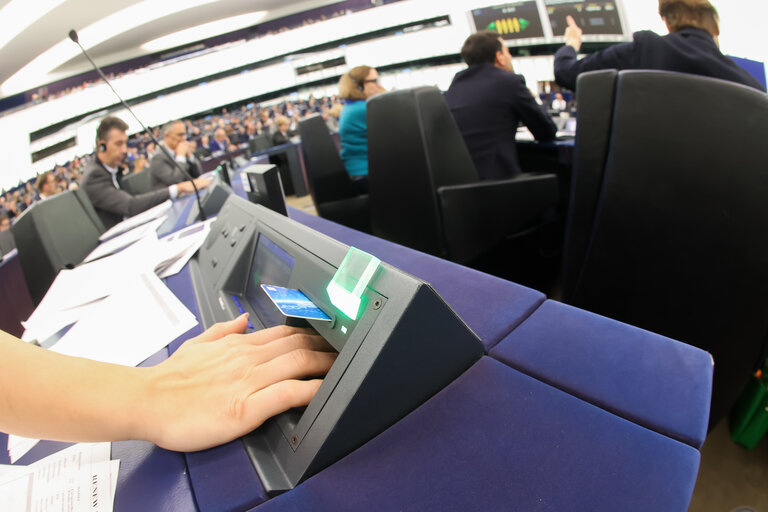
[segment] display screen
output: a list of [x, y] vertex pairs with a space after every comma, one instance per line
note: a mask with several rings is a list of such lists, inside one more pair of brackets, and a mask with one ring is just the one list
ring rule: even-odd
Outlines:
[[512, 40], [536, 38], [544, 38], [544, 33], [536, 2], [532, 0], [511, 2], [505, 4], [472, 10], [472, 15], [477, 31], [484, 30], [490, 30], [498, 32], [504, 40]]
[[294, 264], [294, 258], [262, 233], [258, 237], [255, 251], [249, 274], [249, 279], [245, 292], [245, 299], [259, 318], [264, 327], [279, 325], [284, 323], [282, 315], [272, 301], [261, 288], [261, 284], [273, 285], [287, 287]]
[[616, 1], [612, 0], [577, 1], [565, 0], [545, 0], [545, 5], [551, 24], [553, 36], [563, 36], [567, 26], [566, 17], [569, 15], [573, 17], [576, 23], [582, 30], [584, 35], [622, 35], [623, 31]]

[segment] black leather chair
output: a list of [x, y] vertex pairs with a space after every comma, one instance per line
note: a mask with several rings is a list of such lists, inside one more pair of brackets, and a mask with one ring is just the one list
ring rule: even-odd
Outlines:
[[98, 238], [104, 230], [102, 223], [96, 224], [74, 192], [68, 191], [56, 195], [46, 200], [35, 203], [21, 215], [11, 228], [16, 244], [19, 258], [31, 297], [35, 305], [39, 304], [59, 271], [64, 268], [79, 264], [99, 243]]
[[134, 196], [143, 194], [152, 190], [151, 175], [149, 167], [148, 167], [137, 173], [133, 173], [121, 178], [121, 188], [125, 190]]
[[370, 233], [368, 195], [359, 195], [345, 168], [325, 122], [319, 114], [303, 118], [299, 123], [299, 132], [301, 139], [301, 148], [310, 192], [319, 216], [361, 231]]
[[768, 96], [738, 84], [692, 75], [650, 71], [605, 71], [581, 76], [578, 85], [579, 118], [570, 217], [566, 239], [564, 300], [573, 305], [686, 342], [711, 352], [715, 363], [710, 429], [728, 412], [764, 353], [768, 328], [768, 192], [768, 122]]
[[371, 221], [373, 234], [400, 244], [461, 263], [468, 263], [491, 250], [506, 239], [538, 225], [546, 211], [553, 209], [558, 199], [557, 177], [551, 174], [525, 175], [503, 180], [480, 181], [460, 132], [440, 91], [433, 86], [383, 93], [370, 99], [367, 108]]

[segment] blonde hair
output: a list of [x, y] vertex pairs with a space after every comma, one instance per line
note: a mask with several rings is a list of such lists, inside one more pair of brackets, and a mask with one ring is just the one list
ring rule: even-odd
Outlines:
[[365, 79], [373, 68], [369, 66], [363, 65], [350, 69], [349, 72], [341, 76], [339, 83], [339, 96], [344, 99], [357, 100], [365, 100], [367, 97], [363, 90]]
[[719, 36], [719, 18], [716, 8], [707, 0], [659, 0], [659, 14], [665, 19], [670, 32], [677, 32], [686, 27], [692, 27], [704, 30], [714, 37]]

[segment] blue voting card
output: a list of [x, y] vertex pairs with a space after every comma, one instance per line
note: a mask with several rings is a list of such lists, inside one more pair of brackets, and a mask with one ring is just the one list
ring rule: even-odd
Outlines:
[[299, 290], [281, 287], [273, 285], [261, 284], [261, 287], [284, 316], [327, 321], [331, 321], [331, 318], [327, 315]]

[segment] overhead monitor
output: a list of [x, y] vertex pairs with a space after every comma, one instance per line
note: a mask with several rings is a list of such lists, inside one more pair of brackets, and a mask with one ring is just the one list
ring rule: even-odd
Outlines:
[[522, 1], [510, 2], [505, 4], [475, 9], [470, 14], [475, 27], [475, 31], [490, 30], [498, 32], [505, 41], [514, 41], [519, 44], [533, 44], [537, 42], [543, 42], [545, 35], [537, 3], [535, 0], [526, 0]]
[[585, 1], [563, 0], [521, 0], [474, 9], [468, 13], [472, 27], [475, 32], [482, 30], [492, 30], [498, 32], [509, 46], [520, 46], [562, 43], [567, 25], [566, 20], [567, 16], [571, 15], [583, 32], [583, 42], [617, 42], [629, 40], [631, 34], [628, 33], [621, 0], [595, 0]]
[[625, 32], [619, 4], [616, 0], [594, 0], [586, 1], [560, 0], [544, 0], [553, 36], [557, 38], [563, 38], [567, 25], [566, 19], [569, 15], [573, 17], [576, 23], [582, 29], [584, 41], [592, 41], [615, 40], [617, 36], [623, 36]]

